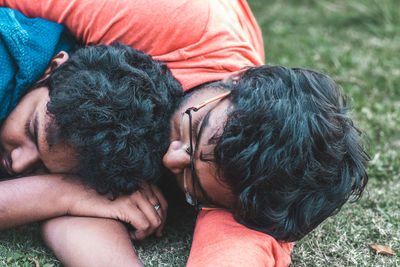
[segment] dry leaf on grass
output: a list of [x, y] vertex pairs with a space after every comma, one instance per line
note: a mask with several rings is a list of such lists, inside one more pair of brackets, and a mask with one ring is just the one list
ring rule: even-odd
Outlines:
[[30, 258], [27, 258], [29, 261], [34, 262], [36, 267], [40, 267], [40, 264], [37, 259], [29, 257]]
[[371, 248], [377, 251], [378, 253], [387, 255], [391, 254], [389, 255], [396, 255], [395, 251], [393, 250], [388, 246], [382, 245], [374, 244], [370, 246], [372, 247]]

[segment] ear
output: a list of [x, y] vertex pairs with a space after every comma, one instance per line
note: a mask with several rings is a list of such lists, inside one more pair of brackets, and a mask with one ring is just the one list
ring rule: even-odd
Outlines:
[[226, 83], [226, 82], [233, 81], [233, 83], [235, 83], [241, 78], [245, 71], [246, 71], [250, 68], [249, 67], [245, 67], [237, 71], [227, 74], [222, 81]]
[[57, 55], [53, 57], [44, 73], [43, 74], [39, 81], [46, 79], [54, 69], [65, 62], [69, 59], [69, 56], [67, 52], [63, 51], [62, 51], [57, 54]]

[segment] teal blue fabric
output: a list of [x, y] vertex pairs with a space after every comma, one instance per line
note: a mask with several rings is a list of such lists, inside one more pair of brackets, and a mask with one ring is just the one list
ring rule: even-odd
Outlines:
[[71, 35], [64, 26], [38, 18], [28, 18], [16, 10], [5, 8], [0, 8], [0, 108], [0, 123], [7, 117], [30, 86], [33, 83], [38, 80], [46, 69], [52, 57], [61, 51], [72, 52], [76, 45]]

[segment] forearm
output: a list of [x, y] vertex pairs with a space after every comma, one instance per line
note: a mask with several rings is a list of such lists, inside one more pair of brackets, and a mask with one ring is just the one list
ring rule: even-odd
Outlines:
[[136, 254], [130, 239], [129, 234], [126, 228], [122, 223], [115, 220], [100, 218], [76, 217], [66, 216], [49, 220], [44, 223], [42, 227], [43, 238], [46, 243], [63, 265], [68, 266], [142, 266]]
[[[99, 194], [94, 190], [85, 186], [77, 179], [73, 176], [59, 175], [56, 174], [52, 175], [44, 175], [18, 178], [0, 182], [0, 230], [28, 223], [65, 215], [106, 218], [120, 220], [132, 225], [135, 229], [132, 238], [140, 240], [156, 231], [156, 235], [161, 235], [167, 212], [167, 205], [166, 201], [161, 193], [155, 185], [151, 185], [143, 184], [141, 189], [129, 195], [124, 195], [119, 197], [115, 200], [111, 200], [109, 196]], [[158, 210], [153, 207], [157, 205], [161, 205]]]
[[42, 175], [40, 176], [35, 176], [12, 179], [0, 182], [0, 230], [32, 222], [55, 217], [67, 214], [69, 210], [71, 202], [75, 196], [86, 194], [86, 189], [77, 180], [61, 175]]

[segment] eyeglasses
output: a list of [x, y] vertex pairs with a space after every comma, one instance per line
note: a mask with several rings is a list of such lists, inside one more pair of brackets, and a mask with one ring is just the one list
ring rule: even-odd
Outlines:
[[201, 185], [200, 181], [196, 173], [194, 164], [195, 158], [195, 150], [193, 144], [193, 137], [192, 116], [191, 112], [196, 112], [208, 104], [222, 99], [229, 95], [232, 91], [229, 91], [205, 101], [195, 106], [189, 108], [181, 114], [180, 125], [180, 132], [183, 137], [183, 129], [182, 124], [185, 114], [187, 114], [189, 119], [189, 145], [186, 149], [190, 156], [190, 166], [192, 181], [192, 190], [193, 194], [190, 194], [187, 181], [186, 168], [184, 170], [184, 188], [186, 200], [189, 204], [193, 206], [198, 210], [209, 208], [204, 205], [198, 203], [196, 195], [196, 187], [199, 188], [201, 193], [207, 202], [212, 203], [211, 199], [210, 199]]

